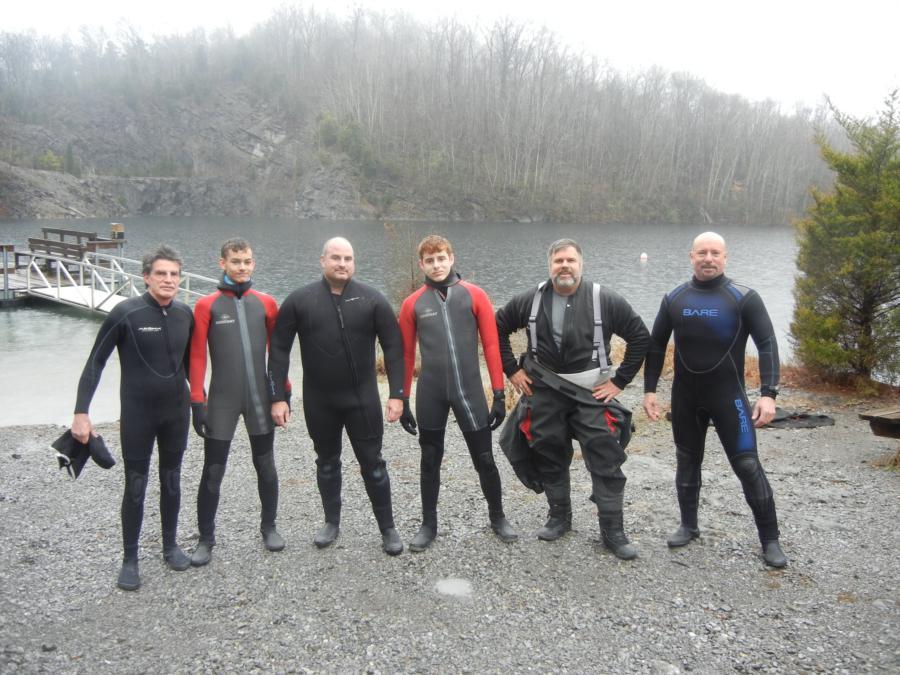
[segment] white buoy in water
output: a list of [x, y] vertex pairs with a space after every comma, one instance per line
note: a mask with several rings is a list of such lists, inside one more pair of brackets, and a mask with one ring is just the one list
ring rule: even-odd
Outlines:
[[646, 252], [642, 252], [640, 255], [640, 261], [643, 262], [647, 262], [648, 260], [648, 255]]

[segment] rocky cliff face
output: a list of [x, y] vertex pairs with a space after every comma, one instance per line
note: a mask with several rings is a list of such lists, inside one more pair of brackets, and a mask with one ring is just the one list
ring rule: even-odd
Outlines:
[[[0, 116], [0, 136], [3, 140], [2, 157], [9, 161], [0, 161], [0, 218], [115, 217], [132, 214], [177, 216], [204, 215], [260, 215], [347, 219], [375, 217], [382, 214], [362, 193], [357, 172], [345, 156], [320, 152], [316, 146], [313, 120], [294, 120], [254, 98], [250, 92], [236, 89], [216, 94], [216, 99], [191, 97], [130, 102], [115, 98], [102, 101], [56, 101], [41, 121], [28, 123]], [[66, 158], [74, 174], [30, 168], [33, 159], [49, 152], [58, 159]], [[412, 197], [399, 196], [397, 206], [412, 214], [425, 214]]]

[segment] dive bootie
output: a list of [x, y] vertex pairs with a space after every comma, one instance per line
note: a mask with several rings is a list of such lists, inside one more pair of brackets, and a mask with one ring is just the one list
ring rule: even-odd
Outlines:
[[518, 534], [513, 527], [503, 515], [491, 519], [491, 527], [493, 531], [500, 540], [505, 543], [510, 543], [518, 540]]
[[693, 540], [698, 538], [700, 534], [699, 528], [686, 526], [682, 523], [667, 539], [667, 547], [674, 548], [682, 547], [688, 544]]
[[394, 527], [386, 528], [382, 533], [382, 548], [385, 553], [392, 556], [396, 556], [403, 552], [403, 543], [397, 531]]
[[786, 556], [781, 548], [778, 540], [771, 540], [763, 544], [763, 557], [766, 564], [775, 568], [784, 568], [787, 564], [787, 560]]
[[285, 541], [282, 536], [278, 533], [274, 525], [268, 525], [262, 526], [260, 530], [265, 547], [268, 551], [273, 552], [282, 551], [285, 547]]
[[207, 565], [211, 560], [211, 551], [215, 544], [214, 539], [210, 538], [200, 537], [198, 543], [190, 557], [190, 562], [192, 566], [198, 567]]
[[117, 580], [117, 585], [121, 590], [130, 591], [137, 590], [141, 584], [139, 575], [137, 558], [126, 558], [123, 561]]
[[436, 527], [423, 523], [409, 544], [410, 551], [415, 552], [421, 552], [427, 549], [436, 537]]
[[537, 538], [544, 541], [555, 541], [561, 537], [572, 529], [571, 513], [562, 516], [550, 515], [544, 526], [537, 531]]
[[165, 561], [169, 568], [175, 571], [183, 571], [188, 569], [191, 565], [191, 560], [178, 545], [173, 545], [163, 550], [163, 556]]
[[340, 530], [338, 525], [327, 521], [324, 526], [317, 533], [313, 541], [316, 547], [321, 549], [332, 545], [338, 537]]

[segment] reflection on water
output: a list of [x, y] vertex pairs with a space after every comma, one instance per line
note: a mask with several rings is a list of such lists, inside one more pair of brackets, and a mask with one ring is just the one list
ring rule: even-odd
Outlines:
[[[625, 226], [453, 223], [398, 223], [388, 231], [381, 222], [297, 221], [282, 219], [193, 218], [137, 218], [125, 220], [127, 257], [137, 258], [160, 243], [172, 244], [183, 254], [186, 270], [213, 277], [218, 275], [219, 243], [237, 234], [251, 240], [257, 260], [255, 286], [281, 300], [293, 289], [319, 277], [321, 245], [331, 236], [344, 235], [355, 245], [358, 278], [383, 289], [397, 306], [416, 274], [411, 249], [426, 233], [442, 233], [454, 243], [458, 271], [467, 279], [484, 287], [497, 306], [543, 279], [547, 275], [546, 252], [549, 242], [564, 236], [578, 239], [585, 252], [585, 276], [619, 291], [651, 326], [663, 294], [690, 277], [688, 254], [692, 238], [704, 228], [680, 226]], [[0, 425], [49, 422], [69, 424], [77, 380], [102, 319], [80, 311], [37, 305], [0, 312], [0, 371], [4, 374], [6, 397], [0, 412]], [[792, 311], [795, 245], [793, 229], [785, 227], [748, 228], [716, 227], [729, 243], [728, 275], [754, 288], [763, 296], [777, 331], [783, 360], [789, 353], [787, 333]], [[41, 226], [109, 232], [108, 220], [0, 222], [0, 240], [23, 248], [27, 237], [38, 235]], [[91, 411], [96, 421], [116, 419], [118, 412], [118, 363], [112, 356]], [[640, 262], [642, 252], [648, 253], [648, 261]]]

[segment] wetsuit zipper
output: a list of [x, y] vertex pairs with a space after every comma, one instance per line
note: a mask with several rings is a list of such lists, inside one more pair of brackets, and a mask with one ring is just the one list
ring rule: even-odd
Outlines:
[[234, 296], [238, 324], [247, 379], [247, 388], [249, 392], [251, 401], [259, 423], [263, 427], [267, 426], [262, 403], [256, 385], [256, 379], [245, 308], [240, 297]]
[[434, 291], [438, 298], [438, 302], [441, 309], [444, 326], [448, 342], [448, 350], [455, 381], [457, 392], [460, 398], [470, 423], [473, 429], [477, 427], [477, 424], [469, 402], [462, 387], [462, 381], [454, 338], [448, 315], [447, 305], [450, 300], [451, 288], [448, 286], [446, 299], [442, 299], [437, 291]]
[[346, 291], [346, 285], [340, 295], [332, 298], [338, 320], [346, 357], [354, 385], [354, 392], [360, 409], [365, 419], [370, 431], [373, 431], [373, 427], [368, 417], [366, 407], [363, 403], [362, 397], [360, 392], [359, 379], [352, 353], [351, 344], [346, 328], [342, 311], [341, 306], [343, 295]]
[[177, 402], [181, 404], [184, 389], [178, 386], [178, 367], [175, 360], [168, 327], [168, 313], [165, 307], [159, 306], [162, 316], [162, 326], [168, 354], [172, 371], [172, 376], [175, 382], [176, 389], [175, 393]]

